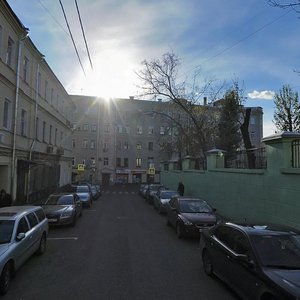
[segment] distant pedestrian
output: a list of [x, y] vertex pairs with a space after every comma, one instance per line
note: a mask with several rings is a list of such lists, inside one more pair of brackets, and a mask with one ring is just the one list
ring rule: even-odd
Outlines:
[[184, 185], [181, 181], [178, 183], [178, 187], [177, 190], [180, 196], [183, 196], [184, 194]]
[[2, 207], [11, 206], [12, 202], [12, 198], [11, 198], [10, 194], [9, 194], [4, 190], [6, 189], [1, 189], [0, 194], [0, 207]]

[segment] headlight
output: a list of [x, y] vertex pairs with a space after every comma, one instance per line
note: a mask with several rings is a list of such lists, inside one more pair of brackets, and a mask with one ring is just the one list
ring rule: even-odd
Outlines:
[[185, 225], [189, 226], [194, 224], [191, 222], [186, 218], [181, 215], [179, 217], [182, 221], [184, 224]]
[[67, 211], [62, 213], [60, 218], [62, 219], [69, 218], [72, 216], [72, 211]]

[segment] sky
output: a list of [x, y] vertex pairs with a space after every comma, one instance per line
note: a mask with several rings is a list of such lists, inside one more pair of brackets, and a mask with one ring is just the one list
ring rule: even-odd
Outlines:
[[274, 95], [286, 84], [290, 85], [294, 91], [298, 92], [300, 87], [300, 77], [295, 70], [300, 69], [300, 15], [292, 10], [276, 8], [269, 5], [267, 0], [111, 0], [77, 0], [81, 18], [93, 68], [88, 57], [75, 2], [70, 0], [61, 0], [80, 58], [80, 63], [73, 45], [59, 0], [7, 0], [9, 4], [25, 27], [29, 27], [29, 36], [40, 52], [44, 55], [47, 62], [69, 94], [127, 98], [131, 96], [137, 97], [141, 91], [137, 87], [140, 83], [136, 74], [142, 67], [141, 62], [161, 58], [164, 53], [173, 52], [180, 58], [179, 80], [191, 80], [196, 71], [201, 73], [199, 85], [201, 86], [201, 78], [214, 79], [216, 83], [225, 81], [229, 83], [236, 79], [244, 89], [244, 94], [247, 98], [245, 106], [262, 106], [264, 113], [263, 137], [269, 136], [276, 131], [273, 123], [274, 103]]

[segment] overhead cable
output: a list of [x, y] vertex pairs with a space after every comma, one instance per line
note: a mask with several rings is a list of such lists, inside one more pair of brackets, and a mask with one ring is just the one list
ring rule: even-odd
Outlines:
[[77, 0], [75, 0], [76, 9], [77, 9], [78, 16], [80, 23], [83, 36], [86, 48], [86, 49], [90, 63], [92, 71], [93, 70], [93, 66], [92, 61], [90, 55], [90, 54], [87, 43], [85, 33], [84, 31], [82, 22], [79, 9], [77, 2]]
[[80, 58], [75, 42], [69, 25], [65, 12], [63, 5], [61, 1], [62, 0], [59, 0], [59, 2], [61, 6], [65, 20], [71, 37], [73, 44], [74, 47], [80, 64], [83, 72], [86, 78], [86, 74]]

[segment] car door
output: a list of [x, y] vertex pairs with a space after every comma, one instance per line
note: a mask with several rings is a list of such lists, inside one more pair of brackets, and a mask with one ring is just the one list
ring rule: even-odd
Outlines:
[[169, 219], [170, 223], [175, 227], [176, 227], [178, 216], [179, 206], [178, 199], [176, 198], [171, 199], [174, 201], [170, 201], [170, 206], [169, 215], [170, 213]]
[[239, 294], [243, 295], [243, 298], [252, 299], [257, 299], [260, 287], [265, 284], [261, 282], [259, 274], [259, 267], [258, 265], [250, 243], [248, 237], [244, 233], [237, 229], [232, 229], [232, 252], [226, 257], [230, 262], [230, 271], [227, 275], [229, 280], [234, 284], [236, 290], [239, 290]]
[[27, 214], [26, 217], [30, 226], [30, 229], [28, 233], [30, 236], [30, 251], [32, 255], [38, 248], [40, 242], [41, 234], [37, 227], [37, 226], [39, 222], [36, 216], [33, 212], [31, 212]]
[[[15, 257], [15, 265], [16, 269], [20, 266], [30, 257], [31, 253], [30, 249], [31, 247], [31, 235], [29, 232], [29, 225], [26, 218], [22, 217], [16, 225], [17, 226], [16, 233], [14, 239], [14, 252], [13, 256]], [[23, 239], [18, 239], [18, 236], [20, 236], [20, 234], [26, 235], [21, 238]]]

